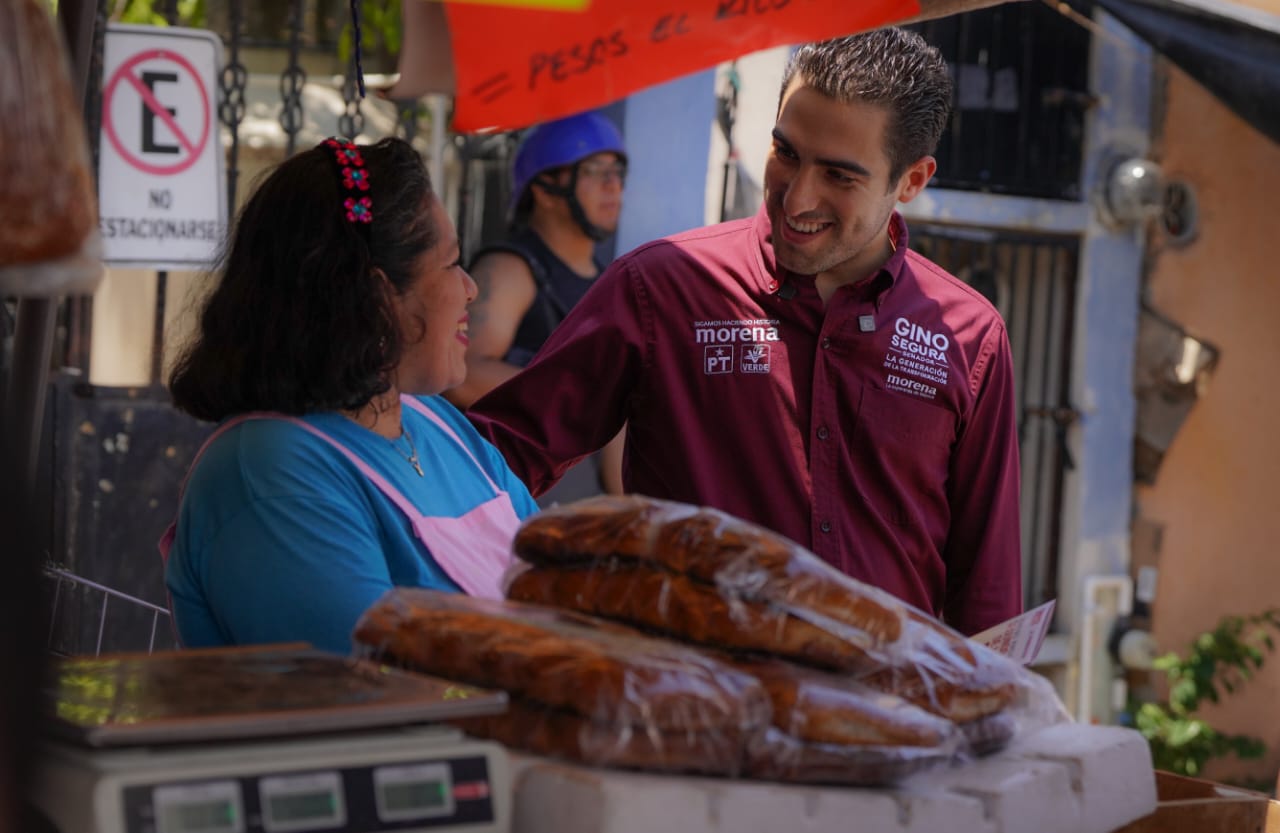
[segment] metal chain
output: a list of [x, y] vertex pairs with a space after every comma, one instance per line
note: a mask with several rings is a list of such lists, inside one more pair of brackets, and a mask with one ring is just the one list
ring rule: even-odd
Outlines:
[[[92, 163], [90, 173], [94, 180], [94, 191], [96, 195], [99, 175], [105, 33], [109, 18], [110, 0], [96, 0], [96, 14], [89, 58], [88, 74], [84, 98], [84, 115], [87, 143]], [[63, 306], [66, 316], [64, 333], [61, 339], [61, 356], [53, 358], [56, 366], [61, 366], [64, 372], [78, 372], [82, 380], [87, 381], [89, 377], [92, 311], [92, 295], [76, 295], [65, 298]], [[12, 356], [8, 356], [4, 366], [12, 367]]]
[[218, 110], [220, 121], [230, 129], [231, 143], [227, 158], [228, 219], [233, 218], [235, 211], [238, 174], [239, 126], [246, 112], [245, 95], [248, 79], [247, 69], [240, 61], [240, 50], [243, 21], [243, 0], [229, 0], [229, 59], [222, 71], [219, 83], [221, 99]]
[[99, 143], [101, 128], [103, 72], [105, 34], [108, 21], [110, 0], [97, 0], [96, 15], [85, 98], [85, 119], [89, 146], [92, 158], [92, 171], [96, 179], [99, 166]]
[[297, 137], [303, 125], [304, 119], [302, 100], [302, 92], [307, 80], [307, 76], [299, 61], [302, 29], [304, 0], [290, 0], [288, 64], [280, 76], [280, 90], [282, 105], [279, 120], [286, 135], [286, 156], [292, 156], [296, 149]]
[[[156, 274], [156, 297], [153, 312], [153, 328], [152, 351], [150, 370], [150, 383], [158, 388], [163, 385], [163, 346], [165, 337], [166, 311], [166, 300], [168, 293], [168, 271], [159, 269]], [[168, 26], [176, 26], [178, 22], [178, 7], [177, 0], [165, 0], [162, 4], [162, 14]]]
[[361, 111], [361, 100], [358, 92], [356, 76], [357, 71], [353, 57], [349, 65], [343, 88], [343, 95], [345, 104], [343, 113], [339, 118], [339, 134], [353, 141], [364, 129], [364, 117]]

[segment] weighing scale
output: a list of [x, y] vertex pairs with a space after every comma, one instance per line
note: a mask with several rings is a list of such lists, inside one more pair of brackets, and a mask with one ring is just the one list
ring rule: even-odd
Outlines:
[[63, 659], [56, 663], [46, 699], [50, 720], [33, 799], [62, 833], [380, 833], [388, 831], [447, 833], [510, 833], [511, 789], [507, 756], [501, 745], [472, 739], [436, 721], [502, 712], [507, 696], [296, 645]]

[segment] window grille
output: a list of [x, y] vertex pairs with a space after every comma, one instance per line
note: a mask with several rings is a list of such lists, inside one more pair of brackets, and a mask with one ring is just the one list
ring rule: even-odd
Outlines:
[[1027, 234], [981, 228], [912, 224], [910, 246], [975, 288], [993, 302], [1006, 322], [1015, 368], [1015, 393], [1019, 402], [1019, 431], [1021, 466], [1021, 522], [1024, 600], [1028, 608], [1058, 597], [1057, 582], [1061, 528], [1061, 509], [1065, 471], [1075, 466], [1067, 446], [1067, 431], [1078, 415], [1069, 402], [1073, 322], [1079, 241], [1073, 237]]
[[955, 87], [952, 116], [937, 153], [939, 169], [933, 183], [936, 187], [1014, 195], [1079, 200], [1086, 111], [1093, 101], [1088, 85], [1090, 38], [1088, 31], [1043, 3], [1009, 3], [911, 26], [942, 52], [952, 70]]

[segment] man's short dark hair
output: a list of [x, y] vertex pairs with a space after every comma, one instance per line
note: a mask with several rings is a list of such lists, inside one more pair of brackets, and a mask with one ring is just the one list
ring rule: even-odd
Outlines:
[[859, 101], [881, 105], [890, 112], [886, 134], [886, 152], [890, 162], [890, 181], [895, 181], [909, 165], [935, 151], [949, 116], [953, 85], [946, 63], [937, 49], [928, 45], [919, 35], [903, 29], [892, 27], [800, 46], [793, 54], [784, 73], [779, 102], [796, 76], [825, 96], [847, 103]]

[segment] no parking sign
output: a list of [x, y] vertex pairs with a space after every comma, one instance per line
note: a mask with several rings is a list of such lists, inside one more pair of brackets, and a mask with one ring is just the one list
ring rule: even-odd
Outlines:
[[211, 32], [189, 29], [115, 25], [108, 27], [104, 49], [101, 129], [99, 147], [99, 200], [104, 259], [109, 264], [159, 269], [201, 269], [211, 264], [225, 233], [227, 211], [224, 164], [217, 117], [217, 81], [222, 49], [221, 40]]

